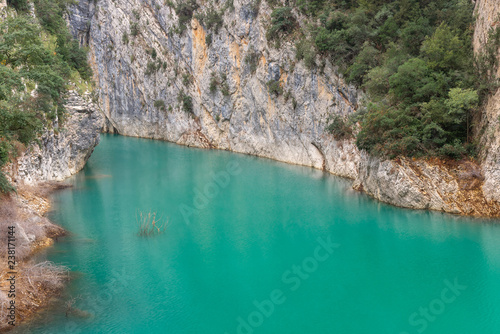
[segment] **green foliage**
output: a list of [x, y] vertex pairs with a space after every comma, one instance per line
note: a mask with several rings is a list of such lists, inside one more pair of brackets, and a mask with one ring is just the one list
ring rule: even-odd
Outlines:
[[183, 84], [186, 88], [187, 87], [191, 84], [191, 79], [192, 79], [190, 74], [186, 73], [184, 74], [183, 75]]
[[[292, 4], [307, 17], [302, 25], [306, 30], [300, 31], [303, 36], [296, 44], [296, 59], [304, 61], [308, 68], [321, 70], [327, 58], [336, 66], [347, 81], [365, 90], [372, 102], [366, 106], [367, 113], [358, 119], [361, 126], [357, 138], [358, 147], [374, 154], [390, 156], [404, 155], [415, 156], [444, 156], [456, 158], [473, 151], [470, 133], [473, 117], [481, 100], [498, 86], [494, 70], [498, 65], [497, 55], [500, 44], [500, 29], [492, 29], [488, 43], [482, 55], [475, 60], [472, 50], [473, 3], [466, 0], [443, 0], [429, 1], [407, 0], [363, 0], [353, 1], [297, 0], [286, 4]], [[287, 7], [276, 7], [273, 12], [268, 39], [288, 33], [294, 29], [292, 10]], [[328, 125], [326, 130], [341, 138], [348, 131], [342, 119], [334, 118]], [[272, 91], [276, 93], [277, 85], [271, 82]], [[319, 54], [320, 63], [315, 64]]]
[[211, 76], [209, 89], [212, 94], [214, 94], [217, 90], [219, 83], [219, 79], [218, 81], [217, 75], [214, 71], [213, 73], [212, 71]]
[[227, 77], [225, 73], [224, 72], [221, 76], [222, 81], [221, 86], [221, 91], [224, 97], [225, 96], [229, 96], [230, 94], [230, 88], [228, 82]]
[[190, 22], [193, 16], [194, 11], [199, 7], [195, 0], [188, 0], [186, 1], [179, 1], [176, 6], [175, 11], [178, 17], [179, 29], [181, 33], [185, 30], [186, 26], [186, 24]]
[[226, 3], [224, 7], [223, 8], [222, 12], [225, 12], [227, 10], [232, 11], [236, 8], [234, 8], [234, 4], [233, 0], [226, 0]]
[[277, 38], [281, 35], [285, 35], [290, 34], [297, 25], [296, 20], [292, 13], [292, 7], [282, 7], [274, 10], [271, 14], [271, 25], [266, 34], [267, 40], [272, 40]]
[[55, 1], [49, 0], [35, 0], [34, 2], [36, 15], [43, 29], [57, 38], [56, 43], [57, 46], [55, 52], [61, 56], [63, 61], [67, 63], [71, 67], [76, 69], [84, 80], [89, 80], [91, 77], [91, 70], [86, 58], [86, 50], [80, 47], [77, 41], [73, 39], [67, 27], [64, 15], [67, 9], [67, 6], [74, 2], [70, 0], [59, 0]]
[[133, 9], [132, 12], [133, 15], [137, 21], [140, 20], [140, 14], [139, 10], [135, 9]]
[[250, 71], [252, 74], [256, 72], [259, 60], [259, 55], [257, 51], [252, 47], [248, 50], [248, 51], [245, 57], [245, 62], [249, 67]]
[[148, 61], [145, 73], [146, 76], [149, 76], [155, 73], [160, 69], [161, 65], [161, 63], [157, 64], [155, 62], [149, 61]]
[[207, 10], [206, 16], [200, 18], [202, 22], [206, 27], [209, 30], [213, 29], [213, 30], [216, 34], [222, 26], [223, 24], [223, 11], [219, 12], [213, 8], [212, 7]]
[[128, 35], [126, 32], [123, 32], [122, 38], [122, 42], [125, 44], [128, 44], [129, 40]]
[[20, 12], [24, 12], [28, 10], [29, 8], [28, 0], [7, 0], [7, 5], [11, 6], [16, 9], [16, 11]]
[[303, 12], [310, 15], [315, 15], [323, 8], [325, 1], [326, 0], [297, 0], [297, 4], [299, 9]]
[[186, 113], [194, 115], [193, 108], [193, 104], [191, 96], [188, 95], [183, 92], [185, 91], [181, 91], [178, 96], [178, 99], [179, 103], [182, 103], [182, 107], [184, 111]]
[[303, 59], [305, 64], [307, 68], [312, 69], [316, 64], [316, 54], [314, 45], [311, 42], [304, 38], [305, 39], [299, 39], [299, 40], [296, 44], [296, 59], [300, 61], [301, 60]]
[[468, 47], [468, 43], [463, 40], [458, 33], [454, 32], [451, 28], [444, 23], [442, 23], [430, 37], [426, 37], [422, 44], [421, 51], [422, 56], [427, 62], [430, 68], [437, 71], [444, 71], [459, 70], [463, 68], [463, 62], [467, 62], [466, 56], [468, 51], [470, 51], [470, 47]]
[[205, 42], [207, 45], [208, 48], [212, 43], [212, 34], [207, 34], [205, 38]]
[[[90, 70], [86, 62], [86, 54], [71, 37], [62, 17], [67, 2], [59, 2], [49, 3], [42, 1], [35, 1], [35, 9], [41, 16], [38, 21], [29, 14], [20, 12], [15, 16], [5, 18], [0, 24], [0, 170], [12, 158], [16, 156], [19, 147], [31, 144], [41, 133], [43, 129], [51, 120], [58, 119], [60, 125], [64, 120], [65, 113], [64, 106], [64, 98], [69, 78], [79, 70], [81, 78], [90, 76]], [[6, 192], [14, 190], [7, 180], [4, 174], [0, 171], [0, 192]]]
[[165, 104], [164, 100], [160, 99], [154, 102], [154, 107], [160, 110], [165, 110]]
[[377, 65], [377, 61], [380, 56], [380, 51], [378, 50], [368, 42], [365, 42], [359, 54], [354, 58], [353, 63], [346, 71], [346, 78], [347, 82], [356, 84], [357, 86], [361, 86], [364, 78], [368, 71]]
[[134, 37], [136, 37], [139, 33], [139, 26], [137, 22], [132, 22], [130, 26], [130, 35]]
[[326, 128], [327, 132], [328, 132], [333, 135], [335, 139], [339, 140], [352, 138], [353, 134], [352, 129], [347, 123], [342, 116], [336, 114], [332, 116], [328, 125]]
[[280, 84], [280, 82], [275, 80], [269, 80], [267, 83], [268, 90], [270, 94], [275, 95], [276, 97], [283, 94], [283, 89]]

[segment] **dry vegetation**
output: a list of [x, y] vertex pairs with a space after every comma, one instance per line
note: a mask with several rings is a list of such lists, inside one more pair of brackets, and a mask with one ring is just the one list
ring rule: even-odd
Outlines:
[[165, 230], [169, 220], [163, 221], [162, 217], [157, 218], [157, 213], [150, 210], [149, 212], [145, 212], [139, 211], [136, 214], [136, 221], [138, 225], [138, 230], [137, 234], [143, 237], [147, 237], [162, 234]]
[[0, 200], [0, 317], [0, 332], [11, 328], [6, 322], [7, 308], [10, 301], [6, 293], [9, 289], [7, 259], [7, 234], [9, 226], [15, 226], [16, 273], [16, 325], [29, 318], [39, 309], [48, 305], [52, 297], [60, 293], [64, 287], [64, 283], [69, 277], [67, 268], [47, 261], [38, 263], [32, 260], [32, 255], [41, 249], [52, 244], [54, 238], [64, 235], [64, 230], [53, 224], [43, 216], [50, 206], [46, 197], [49, 192], [59, 187], [49, 186], [39, 187], [20, 187], [17, 194], [1, 195]]

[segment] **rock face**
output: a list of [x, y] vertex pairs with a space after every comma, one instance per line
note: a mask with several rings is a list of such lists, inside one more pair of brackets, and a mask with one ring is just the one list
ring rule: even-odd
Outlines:
[[[500, 89], [498, 89], [488, 100], [482, 114], [482, 122], [479, 130], [482, 134], [480, 138], [480, 144], [482, 163], [485, 179], [483, 187], [486, 199], [500, 201], [500, 117]], [[474, 52], [480, 52], [488, 39], [488, 33], [492, 28], [496, 28], [500, 26], [500, 7], [498, 1], [492, 0], [479, 0], [476, 6], [477, 18], [474, 36]], [[491, 70], [496, 71], [496, 76], [500, 79], [500, 68]], [[498, 58], [500, 62], [500, 48], [498, 51]]]
[[[267, 41], [266, 28], [270, 21], [271, 10], [266, 1], [234, 0], [232, 8], [227, 1], [198, 2], [202, 13], [225, 8], [221, 27], [208, 29], [197, 15], [185, 25], [185, 31], [179, 28], [179, 18], [173, 8], [157, 0], [103, 0], [99, 1], [81, 0], [69, 16], [72, 33], [90, 49], [90, 61], [99, 92], [101, 107], [106, 118], [106, 130], [126, 135], [166, 140], [185, 145], [229, 150], [322, 169], [338, 175], [355, 179], [354, 186], [381, 200], [395, 205], [421, 209], [425, 208], [465, 214], [498, 215], [492, 189], [495, 183], [496, 166], [483, 174], [479, 166], [467, 162], [460, 166], [446, 165], [437, 161], [383, 161], [359, 152], [353, 140], [336, 141], [325, 129], [332, 114], [347, 115], [357, 111], [361, 94], [354, 87], [346, 85], [331, 64], [318, 60], [314, 69], [308, 69], [302, 61], [296, 61], [294, 40], [290, 39], [281, 40], [279, 48]], [[480, 0], [477, 5], [480, 11], [495, 7], [494, 0]], [[478, 24], [477, 30], [484, 30], [489, 24]], [[253, 6], [260, 3], [258, 10]]]
[[363, 154], [358, 176], [354, 183], [354, 188], [365, 191], [370, 195], [384, 202], [393, 204], [403, 207], [415, 209], [428, 209], [466, 215], [487, 216], [498, 216], [500, 212], [500, 203], [486, 199], [482, 187], [484, 179], [480, 166], [476, 163], [469, 161], [450, 161], [444, 162], [437, 159], [433, 160], [414, 160], [405, 158], [392, 160], [382, 160]]
[[[258, 16], [251, 9], [252, 0], [234, 0], [234, 9], [227, 9], [223, 17], [223, 25], [217, 33], [208, 30], [195, 18], [186, 24], [186, 32], [178, 33], [178, 18], [173, 9], [160, 2], [132, 0], [103, 1], [97, 2], [82, 0], [70, 16], [73, 33], [80, 41], [89, 45], [91, 63], [99, 90], [102, 109], [107, 119], [108, 129], [124, 135], [161, 139], [185, 145], [222, 149], [261, 156], [291, 163], [323, 168], [336, 174], [355, 178], [359, 154], [352, 142], [337, 143], [324, 130], [329, 116], [338, 113], [346, 115], [356, 110], [359, 96], [356, 90], [343, 82], [330, 64], [326, 63], [323, 71], [307, 69], [302, 62], [295, 62], [295, 49], [292, 41], [284, 42], [279, 49], [269, 46], [265, 36], [264, 22], [269, 18], [270, 10], [262, 0]], [[182, 98], [184, 94], [192, 99], [192, 112], [183, 110]], [[270, 92], [267, 82], [275, 82], [284, 93], [278, 95]], [[247, 60], [254, 56], [255, 73]], [[214, 2], [219, 11], [227, 4]], [[134, 37], [134, 26], [138, 31]], [[203, 9], [208, 10], [209, 3]]]
[[58, 181], [76, 173], [81, 170], [90, 156], [94, 148], [99, 142], [99, 135], [103, 125], [103, 117], [94, 104], [90, 100], [88, 96], [82, 97], [74, 91], [70, 91], [66, 106], [68, 117], [61, 128], [56, 124], [42, 135], [38, 145], [31, 145], [11, 166], [10, 174], [14, 184], [26, 184], [31, 185], [43, 181]]

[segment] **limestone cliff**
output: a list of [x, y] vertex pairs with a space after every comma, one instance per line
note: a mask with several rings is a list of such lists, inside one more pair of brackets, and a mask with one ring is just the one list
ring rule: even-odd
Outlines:
[[45, 181], [60, 181], [82, 169], [99, 141], [99, 135], [103, 125], [103, 117], [96, 107], [90, 100], [89, 96], [83, 96], [71, 90], [66, 102], [67, 118], [60, 127], [57, 121], [43, 134], [38, 143], [32, 145], [13, 162], [7, 172], [15, 186], [24, 184], [31, 185]]
[[[479, 165], [469, 162], [454, 166], [436, 161], [385, 161], [360, 153], [352, 140], [337, 141], [324, 130], [332, 114], [346, 115], [356, 111], [363, 94], [345, 83], [332, 65], [318, 59], [315, 69], [308, 69], [302, 61], [296, 62], [293, 40], [283, 40], [278, 48], [268, 42], [265, 35], [271, 11], [265, 1], [246, 0], [199, 2], [199, 13], [225, 9], [221, 29], [208, 28], [194, 16], [182, 32], [172, 2], [131, 0], [97, 1], [81, 0], [69, 16], [73, 34], [90, 49], [90, 60], [99, 92], [101, 106], [106, 118], [107, 130], [125, 135], [161, 139], [185, 145], [229, 150], [322, 169], [335, 174], [355, 179], [354, 186], [385, 202], [411, 208], [425, 208], [465, 214], [496, 215], [500, 212], [489, 184], [493, 185], [497, 166], [485, 167], [484, 176]], [[494, 1], [482, 0], [477, 3], [478, 10], [494, 7]], [[279, 84], [280, 95], [268, 87], [270, 82]], [[185, 98], [192, 101], [192, 108], [183, 108]], [[484, 30], [488, 25], [478, 24], [477, 30]]]
[[[109, 125], [109, 129], [124, 135], [161, 139], [185, 145], [223, 149], [266, 157], [282, 161], [321, 168], [337, 174], [355, 178], [359, 154], [352, 142], [335, 142], [324, 130], [329, 115], [336, 113], [348, 114], [356, 110], [359, 96], [355, 89], [345, 84], [327, 62], [322, 73], [319, 69], [309, 70], [301, 62], [295, 63], [294, 45], [288, 41], [278, 49], [269, 46], [265, 36], [265, 23], [271, 11], [263, 0], [257, 16], [251, 9], [252, 0], [234, 0], [234, 9], [227, 9], [223, 17], [223, 26], [218, 33], [207, 30], [194, 18], [184, 33], [177, 34], [178, 18], [174, 10], [161, 2], [132, 0], [102, 1], [97, 2], [82, 0], [70, 17], [74, 33], [83, 43], [88, 43], [96, 82], [99, 88], [101, 104]], [[192, 97], [193, 113], [183, 111], [178, 99], [183, 93]], [[279, 83], [284, 94], [277, 96], [269, 92], [267, 83], [273, 80]], [[245, 59], [255, 54], [257, 63], [254, 74]], [[213, 77], [218, 83], [217, 89], [209, 89]], [[226, 2], [211, 2], [220, 10]], [[139, 28], [136, 37], [131, 33], [134, 26]], [[208, 34], [212, 41], [207, 45]], [[208, 2], [203, 10], [210, 8]]]
[[[482, 164], [485, 178], [483, 189], [487, 199], [492, 200], [500, 201], [500, 189], [499, 185], [500, 181], [500, 89], [498, 89], [488, 100], [482, 114], [482, 120], [480, 128], [480, 144]], [[500, 4], [494, 0], [479, 0], [476, 6], [477, 17], [473, 43], [475, 52], [480, 52], [487, 41], [490, 29], [497, 28], [500, 24]], [[496, 71], [496, 76], [500, 79], [500, 68], [491, 70]], [[497, 55], [500, 61], [500, 48]]]

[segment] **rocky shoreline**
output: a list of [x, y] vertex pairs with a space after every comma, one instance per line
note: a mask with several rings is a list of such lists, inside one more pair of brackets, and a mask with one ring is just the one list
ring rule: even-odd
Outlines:
[[[1, 307], [0, 315], [3, 320], [0, 324], [0, 332], [10, 330], [21, 323], [27, 321], [43, 308], [49, 305], [52, 298], [60, 293], [64, 287], [64, 283], [69, 277], [67, 268], [48, 262], [36, 262], [32, 257], [43, 249], [52, 245], [56, 239], [63, 236], [67, 233], [60, 227], [49, 221], [45, 216], [50, 206], [48, 195], [53, 191], [61, 187], [57, 184], [49, 183], [47, 184], [40, 184], [35, 187], [24, 186], [18, 189], [17, 193], [3, 196], [0, 203], [0, 215], [1, 219], [0, 228], [0, 245], [3, 250], [0, 255], [1, 282], [0, 287], [0, 299]], [[12, 242], [16, 264], [12, 269], [8, 264], [7, 237], [10, 231], [14, 237]]]
[[[68, 269], [49, 262], [36, 263], [32, 256], [42, 249], [52, 245], [57, 238], [67, 234], [64, 230], [47, 219], [46, 215], [50, 207], [49, 197], [52, 192], [68, 186], [59, 182], [81, 170], [99, 142], [103, 119], [96, 105], [92, 103], [89, 95], [83, 95], [70, 90], [66, 106], [68, 116], [61, 128], [57, 122], [41, 136], [40, 145], [32, 145], [4, 170], [16, 188], [17, 192], [5, 195], [0, 199], [0, 248], [6, 251], [0, 252], [0, 265], [2, 282], [0, 286], [0, 317], [7, 319], [8, 308], [10, 304], [8, 279], [7, 236], [10, 228], [15, 231], [16, 275], [16, 294], [15, 298], [16, 312], [16, 325], [30, 319], [42, 309], [50, 304], [52, 298], [61, 292], [68, 277]], [[1, 321], [0, 331], [6, 331], [13, 328], [7, 322]]]

